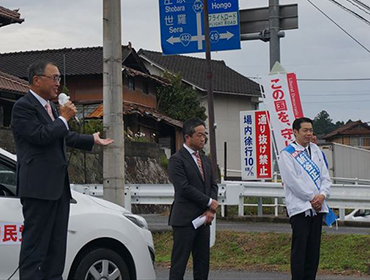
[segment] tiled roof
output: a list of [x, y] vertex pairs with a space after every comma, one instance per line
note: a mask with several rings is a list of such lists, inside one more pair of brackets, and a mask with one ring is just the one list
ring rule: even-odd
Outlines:
[[0, 72], [0, 91], [10, 92], [19, 93], [27, 93], [29, 88], [27, 83], [26, 81], [10, 75], [3, 72]]
[[123, 66], [123, 71], [128, 75], [132, 77], [139, 76], [141, 76], [145, 78], [153, 81], [164, 86], [169, 85], [170, 83], [169, 81], [164, 78], [153, 75], [150, 75], [137, 70], [131, 68], [126, 66]]
[[[359, 121], [350, 122], [344, 125], [329, 133], [322, 137], [323, 139], [327, 139], [331, 138], [335, 136], [344, 135], [370, 135], [370, 127], [365, 122], [364, 124], [361, 120], [357, 120]], [[362, 129], [358, 129], [359, 125]]]
[[[38, 60], [48, 60], [54, 62], [58, 67], [62, 75], [64, 74], [64, 60], [65, 62], [65, 75], [78, 75], [99, 74], [103, 74], [103, 47], [87, 47], [85, 48], [74, 48], [54, 49], [8, 53], [0, 54], [0, 69], [5, 72], [18, 77], [27, 79], [27, 70], [30, 64]], [[122, 46], [122, 57], [124, 61], [134, 50], [126, 46]]]
[[20, 13], [18, 13], [18, 10], [11, 10], [6, 8], [2, 6], [0, 6], [0, 27], [2, 27], [9, 24], [16, 23], [21, 23], [25, 20], [20, 18]]
[[[140, 105], [132, 103], [127, 102], [123, 102], [123, 115], [139, 114], [140, 116], [144, 116], [149, 117], [159, 122], [159, 121], [163, 121], [179, 128], [182, 128], [182, 122], [171, 118], [155, 110], [155, 109]], [[103, 116], [103, 104], [100, 104], [94, 111], [87, 116], [87, 118], [102, 118]]]
[[[207, 71], [205, 59], [198, 58], [180, 55], [163, 56], [162, 53], [158, 52], [140, 49], [138, 53], [142, 58], [162, 69], [166, 70], [172, 73], [180, 73], [183, 80], [195, 86], [204, 91], [206, 91], [206, 75]], [[235, 71], [227, 66], [224, 61], [212, 60], [212, 64], [214, 87], [214, 92], [217, 93], [233, 94], [253, 96], [261, 96], [260, 92], [259, 85], [253, 81]]]

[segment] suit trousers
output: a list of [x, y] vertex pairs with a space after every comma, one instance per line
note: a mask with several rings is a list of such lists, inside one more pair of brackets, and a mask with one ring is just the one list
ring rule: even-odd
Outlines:
[[291, 217], [290, 221], [292, 229], [291, 260], [291, 268], [292, 280], [315, 280], [319, 264], [320, 250], [322, 228], [323, 214], [318, 214], [314, 216], [305, 216], [305, 213], [301, 213]]
[[66, 251], [67, 234], [70, 204], [70, 195], [69, 190], [66, 186], [61, 197], [57, 200], [46, 200], [30, 198], [22, 198], [21, 202], [23, 206], [24, 226], [22, 234], [22, 240], [19, 263], [20, 269], [20, 280], [62, 280], [62, 275], [64, 270]]
[[192, 252], [193, 262], [193, 280], [207, 280], [209, 272], [210, 248], [210, 225], [204, 225], [195, 230], [193, 226], [186, 226], [182, 227], [178, 226], [173, 226], [173, 247], [171, 259], [171, 266], [169, 280], [183, 280], [188, 260], [191, 252]]

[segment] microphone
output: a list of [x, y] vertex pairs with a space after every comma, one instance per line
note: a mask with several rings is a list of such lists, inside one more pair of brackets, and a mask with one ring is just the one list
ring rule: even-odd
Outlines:
[[[58, 102], [60, 106], [64, 106], [68, 101], [69, 103], [70, 96], [68, 96], [64, 93], [60, 93], [58, 97]], [[80, 125], [80, 122], [77, 116], [74, 116], [75, 121]]]

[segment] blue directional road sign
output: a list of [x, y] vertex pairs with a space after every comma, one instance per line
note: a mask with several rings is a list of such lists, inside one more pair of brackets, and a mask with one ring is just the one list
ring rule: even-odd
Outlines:
[[[175, 54], [201, 52], [205, 52], [204, 19], [204, 5], [203, 0], [159, 0], [160, 12], [161, 42], [163, 53], [168, 55]], [[211, 51], [229, 50], [236, 49], [240, 49], [240, 40], [239, 11], [238, 0], [208, 0], [209, 14], [210, 38]]]

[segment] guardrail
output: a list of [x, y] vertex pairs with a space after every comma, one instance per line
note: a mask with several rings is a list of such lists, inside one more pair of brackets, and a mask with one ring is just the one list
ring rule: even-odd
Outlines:
[[[263, 215], [262, 206], [276, 207], [275, 215], [278, 215], [277, 208], [285, 205], [283, 204], [278, 204], [278, 199], [284, 198], [284, 190], [280, 183], [262, 182], [233, 182], [225, 182], [219, 185], [218, 199], [221, 206], [230, 205], [234, 205], [238, 206], [239, 217], [244, 215], [244, 207], [251, 204], [244, 204], [244, 198], [249, 197], [255, 197], [259, 198], [258, 209], [258, 214]], [[131, 211], [131, 204], [147, 204], [168, 205], [172, 204], [174, 196], [174, 189], [172, 184], [127, 184], [125, 187], [125, 207]], [[331, 208], [340, 208], [340, 218], [344, 220], [344, 209], [354, 209], [359, 208], [370, 209], [370, 185], [346, 184], [333, 184], [331, 187], [331, 195], [328, 203]], [[103, 186], [100, 184], [88, 184], [86, 185], [72, 184], [71, 188], [79, 192], [98, 197], [103, 197]], [[262, 205], [262, 198], [275, 198], [275, 204]]]

